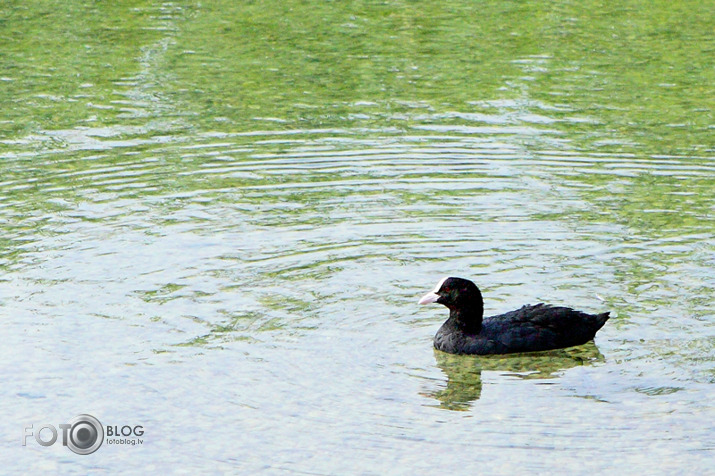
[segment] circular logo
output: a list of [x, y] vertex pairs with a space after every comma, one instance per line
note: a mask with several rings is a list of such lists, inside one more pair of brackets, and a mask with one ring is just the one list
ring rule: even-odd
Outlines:
[[70, 421], [70, 430], [67, 445], [72, 451], [78, 454], [85, 455], [93, 453], [102, 445], [104, 437], [104, 431], [100, 422], [93, 416], [86, 414], [80, 414]]

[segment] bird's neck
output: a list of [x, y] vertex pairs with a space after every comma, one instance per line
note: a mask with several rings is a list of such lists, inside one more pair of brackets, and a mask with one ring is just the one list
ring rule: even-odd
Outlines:
[[477, 334], [481, 331], [483, 315], [483, 305], [476, 303], [474, 305], [468, 306], [464, 306], [457, 308], [450, 308], [450, 316], [448, 321], [451, 321], [451, 325], [468, 334]]

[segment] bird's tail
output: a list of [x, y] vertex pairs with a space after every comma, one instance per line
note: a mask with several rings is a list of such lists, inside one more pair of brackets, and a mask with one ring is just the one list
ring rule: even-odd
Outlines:
[[599, 314], [593, 316], [594, 318], [593, 320], [595, 329], [593, 330], [598, 331], [604, 325], [609, 318], [610, 316], [610, 312], [607, 312]]

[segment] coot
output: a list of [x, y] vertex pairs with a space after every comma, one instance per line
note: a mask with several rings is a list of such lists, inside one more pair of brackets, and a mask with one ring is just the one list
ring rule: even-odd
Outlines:
[[565, 307], [556, 307], [544, 304], [526, 305], [519, 309], [499, 315], [483, 318], [483, 299], [480, 291], [474, 283], [466, 279], [451, 277], [446, 277], [439, 282], [435, 288], [420, 299], [419, 304], [437, 303], [445, 305], [450, 311], [450, 317], [440, 328], [434, 338], [434, 345], [438, 350], [455, 354], [498, 354], [539, 351], [569, 347], [583, 344], [594, 338], [595, 334], [605, 323], [609, 317], [609, 312], [594, 315], [585, 313]]

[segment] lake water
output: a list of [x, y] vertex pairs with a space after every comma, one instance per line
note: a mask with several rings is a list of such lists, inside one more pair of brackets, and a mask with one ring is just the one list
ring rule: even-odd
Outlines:
[[[0, 354], [3, 364], [0, 460], [6, 473], [96, 473], [443, 474], [715, 474], [715, 39], [715, 8], [708, 2], [625, 1], [615, 4], [520, 2], [162, 2], [10, 2], [0, 5]], [[564, 304], [589, 312], [611, 311], [612, 317], [589, 345], [535, 355], [478, 357], [445, 355], [432, 349], [432, 337], [448, 313], [442, 306], [417, 306], [417, 300], [446, 274], [471, 278], [483, 289], [487, 315], [504, 312], [528, 303]], [[82, 412], [96, 416], [105, 426], [143, 426], [142, 444], [104, 444], [96, 453], [82, 457], [59, 445], [21, 444], [25, 425], [63, 424]]]

